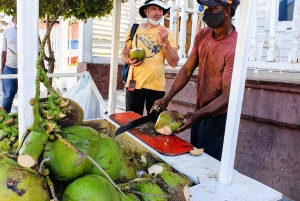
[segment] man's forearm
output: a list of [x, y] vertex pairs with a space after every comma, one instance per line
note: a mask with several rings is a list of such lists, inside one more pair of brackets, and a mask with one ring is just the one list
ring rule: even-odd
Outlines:
[[1, 56], [1, 68], [0, 73], [3, 74], [3, 70], [5, 65], [6, 59], [6, 52], [4, 51], [2, 51]]
[[175, 67], [179, 64], [178, 63], [179, 59], [177, 51], [174, 50], [169, 44], [168, 42], [167, 44], [163, 44], [163, 45], [165, 52], [165, 56], [167, 61], [170, 66], [174, 68]]

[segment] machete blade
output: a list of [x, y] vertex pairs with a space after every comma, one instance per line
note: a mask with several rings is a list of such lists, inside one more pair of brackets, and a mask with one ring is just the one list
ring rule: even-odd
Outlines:
[[157, 113], [156, 115], [155, 112], [151, 112], [153, 113], [150, 113], [146, 116], [144, 116], [135, 120], [131, 121], [128, 123], [124, 125], [119, 127], [116, 131], [114, 135], [114, 137], [115, 137], [133, 128], [143, 124], [149, 121], [151, 121], [155, 122], [157, 117]]

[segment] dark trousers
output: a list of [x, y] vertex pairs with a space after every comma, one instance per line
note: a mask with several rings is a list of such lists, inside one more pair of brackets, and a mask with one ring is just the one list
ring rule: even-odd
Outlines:
[[[10, 113], [12, 108], [13, 100], [17, 92], [18, 88], [18, 80], [16, 79], [2, 79], [3, 100], [2, 107], [5, 109], [7, 113]], [[7, 66], [4, 66], [3, 73], [4, 74], [17, 74], [17, 69], [15, 68], [11, 68]]]
[[196, 121], [193, 125], [191, 129], [191, 144], [195, 147], [200, 148], [204, 148], [204, 152], [218, 160], [221, 161], [222, 152], [224, 139], [225, 129], [227, 114], [222, 114], [214, 117], [210, 117]]
[[165, 93], [164, 91], [158, 91], [147, 89], [142, 89], [144, 88], [140, 89], [135, 89], [134, 91], [130, 91], [126, 90], [126, 111], [132, 111], [141, 115], [143, 115], [144, 108], [145, 104], [146, 106], [147, 113], [149, 113], [155, 101], [164, 97]]

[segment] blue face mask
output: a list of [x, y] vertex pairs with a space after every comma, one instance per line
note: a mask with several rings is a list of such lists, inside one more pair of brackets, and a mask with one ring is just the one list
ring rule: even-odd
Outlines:
[[207, 25], [209, 27], [214, 29], [217, 28], [224, 19], [225, 17], [223, 13], [223, 11], [217, 12], [219, 13], [214, 13], [210, 11], [207, 8], [204, 12], [203, 18], [202, 19]]

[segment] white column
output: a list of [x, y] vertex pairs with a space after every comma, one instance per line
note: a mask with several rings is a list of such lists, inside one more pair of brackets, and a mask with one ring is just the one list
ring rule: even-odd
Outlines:
[[170, 14], [169, 25], [169, 29], [173, 31], [172, 32], [174, 33], [175, 36], [174, 26], [174, 22], [175, 18], [174, 20], [175, 14], [175, 10], [174, 12], [175, 8], [175, 1], [173, 0], [169, 0], [168, 3], [168, 4], [171, 8], [170, 9]]
[[233, 21], [233, 25], [235, 26], [236, 30], [239, 30], [239, 26], [241, 17], [241, 9], [239, 6], [236, 10], [235, 15], [233, 18], [234, 18]]
[[66, 20], [61, 20], [60, 23], [60, 37], [59, 35], [60, 43], [60, 49], [59, 56], [60, 54], [59, 64], [59, 68], [60, 70], [67, 67], [68, 59], [68, 39], [69, 41], [68, 34], [68, 21]]
[[294, 5], [293, 23], [292, 32], [292, 40], [291, 49], [289, 52], [288, 58], [288, 62], [293, 63], [299, 63], [300, 61], [299, 41], [300, 33], [300, 0], [295, 0]]
[[79, 22], [78, 37], [78, 61], [80, 62], [84, 62], [88, 63], [92, 62], [92, 43], [93, 25], [93, 21], [90, 17], [90, 19], [88, 19], [86, 23], [82, 21]]
[[29, 104], [29, 100], [35, 96], [35, 83], [37, 68], [36, 70], [36, 65], [38, 54], [38, 26], [39, 0], [18, 0], [17, 3], [18, 28], [17, 30], [18, 42], [17, 46], [18, 52], [18, 97], [19, 103], [18, 107], [19, 131], [19, 138], [20, 140], [27, 127], [33, 124], [33, 108]]
[[275, 46], [276, 44], [275, 40], [277, 31], [278, 11], [279, 7], [279, 0], [272, 0], [271, 2], [271, 6], [270, 23], [269, 39], [270, 38], [269, 44], [269, 48], [267, 52], [267, 61], [272, 62], [276, 61], [276, 50]]
[[130, 27], [135, 23], [136, 15], [136, 4], [135, 0], [130, 0], [129, 3], [130, 1], [130, 6], [129, 19], [129, 23]]
[[237, 140], [239, 128], [242, 104], [244, 91], [247, 68], [250, 45], [251, 31], [253, 27], [253, 17], [254, 9], [253, 5], [256, 5], [256, 0], [242, 0], [241, 3], [241, 19], [238, 32], [238, 37], [236, 49], [232, 79], [231, 85], [229, 102], [226, 125], [225, 134], [221, 164], [219, 176], [219, 180], [222, 184], [227, 185], [231, 184], [232, 180], [233, 170]]
[[[57, 70], [56, 68], [56, 72], [62, 73], [63, 72], [67, 72], [68, 68], [68, 62], [70, 62], [70, 52], [69, 47], [72, 47], [70, 46], [71, 40], [70, 42], [69, 39], [69, 29], [68, 31], [69, 24], [68, 20], [60, 20], [59, 27], [59, 43], [60, 41], [59, 48], [59, 54], [56, 53], [55, 56], [59, 58], [59, 64]], [[53, 79], [53, 86], [57, 88], [61, 91], [63, 91], [63, 88], [67, 88], [67, 79], [63, 78], [59, 79]], [[69, 41], [69, 45], [68, 42], [68, 40]]]
[[186, 23], [187, 19], [186, 8], [187, 1], [183, 0], [185, 1], [181, 1], [181, 15], [180, 13], [181, 18], [180, 23], [179, 44], [179, 50], [178, 52], [179, 58], [186, 58], [185, 48], [186, 34]]
[[253, 15], [254, 19], [254, 23], [252, 31], [251, 43], [249, 56], [249, 60], [252, 61], [257, 61], [261, 58], [256, 58], [258, 57], [257, 42], [257, 4], [256, 4], [252, 7], [254, 7]]
[[118, 70], [119, 47], [120, 33], [120, 28], [121, 14], [120, 16], [121, 10], [121, 1], [119, 0], [113, 0], [113, 17], [112, 44], [112, 51], [110, 69], [109, 93], [108, 102], [108, 114], [110, 114], [115, 113], [116, 99], [117, 76]]
[[198, 18], [199, 9], [199, 5], [197, 1], [198, 0], [194, 0], [193, 3], [194, 7], [194, 11], [192, 19], [192, 28], [191, 39], [191, 43], [190, 48], [188, 53], [190, 54], [191, 51], [194, 45], [194, 39], [197, 33], [197, 28], [198, 22], [199, 16]]

